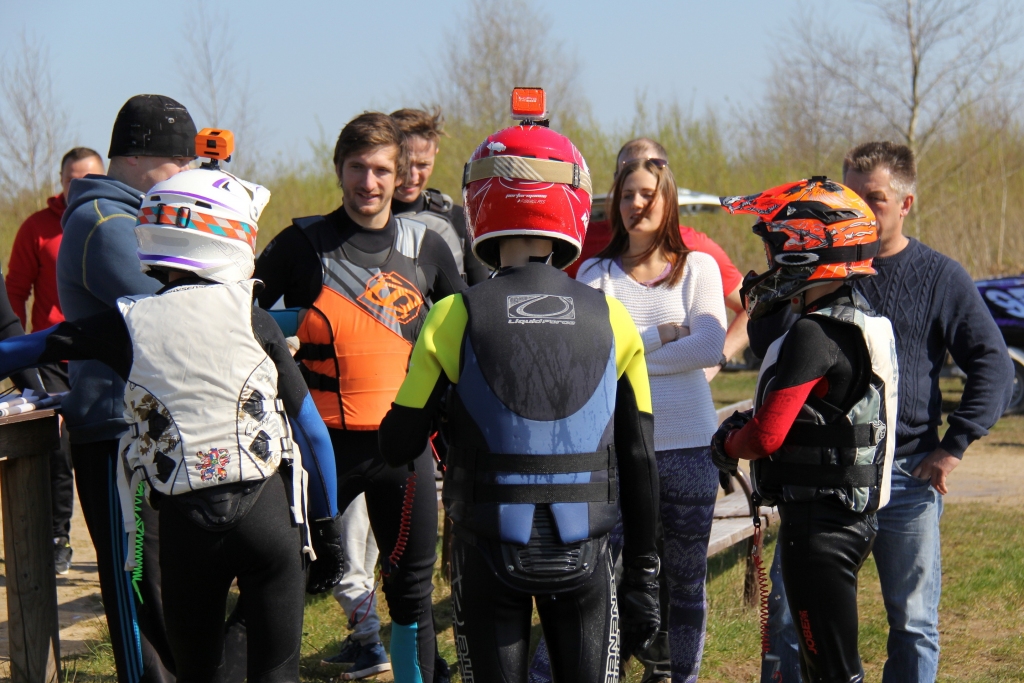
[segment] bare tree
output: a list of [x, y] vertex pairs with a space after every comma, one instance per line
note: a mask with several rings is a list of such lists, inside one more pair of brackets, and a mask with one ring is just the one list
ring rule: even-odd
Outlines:
[[196, 123], [201, 127], [226, 127], [235, 134], [236, 148], [229, 169], [243, 177], [254, 175], [258, 170], [261, 160], [260, 148], [262, 137], [258, 121], [254, 113], [255, 106], [249, 71], [241, 67], [236, 58], [234, 38], [227, 27], [231, 25], [225, 12], [211, 15], [208, 3], [196, 2], [185, 22], [189, 59], [180, 62], [180, 75], [195, 112], [203, 118]]
[[[879, 132], [897, 135], [920, 156], [924, 156], [939, 134], [947, 129], [963, 110], [985, 105], [988, 99], [1005, 97], [1018, 82], [1018, 68], [1006, 62], [1008, 49], [1019, 40], [1020, 8], [1011, 0], [861, 0], [877, 17], [868, 40], [858, 40], [859, 32], [812, 20], [799, 22], [803, 27], [779, 63], [776, 82], [814, 79], [817, 73], [829, 79], [836, 96], [825, 115], [828, 120], [849, 122], [852, 115], [860, 126], [872, 127]], [[803, 89], [793, 101], [798, 108], [804, 100], [814, 102], [814, 94]]]
[[550, 21], [531, 0], [468, 0], [465, 18], [458, 27], [447, 35], [447, 49], [434, 95], [448, 116], [471, 126], [493, 130], [509, 124], [509, 100], [511, 89], [517, 86], [539, 86], [545, 88], [554, 117], [562, 121], [585, 118], [589, 111], [578, 81], [580, 69], [578, 60], [567, 53], [560, 43], [552, 41], [549, 30]]
[[17, 55], [9, 62], [6, 58], [0, 68], [0, 169], [0, 189], [9, 195], [25, 191], [36, 196], [40, 207], [43, 198], [53, 191], [59, 179], [59, 162], [69, 139], [67, 113], [58, 103], [53, 93], [49, 64], [48, 52], [42, 44], [22, 34]]

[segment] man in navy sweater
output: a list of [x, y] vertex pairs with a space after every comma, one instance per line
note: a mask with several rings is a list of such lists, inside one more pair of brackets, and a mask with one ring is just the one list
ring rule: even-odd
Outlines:
[[[140, 270], [134, 227], [143, 196], [152, 186], [186, 169], [194, 157], [196, 128], [186, 108], [171, 98], [155, 95], [138, 95], [127, 101], [118, 114], [113, 128], [107, 175], [89, 175], [71, 182], [57, 265], [58, 294], [66, 320], [73, 322], [115, 308], [119, 296], [156, 293], [161, 284]], [[119, 437], [128, 430], [123, 415], [124, 380], [100, 361], [72, 361], [69, 367], [71, 391], [61, 404], [68, 430], [79, 498], [96, 552], [102, 594], [119, 681], [133, 683], [140, 681], [174, 681], [174, 667], [164, 631], [157, 540], [157, 513], [142, 501], [137, 512], [145, 527], [142, 572], [128, 574], [123, 569], [127, 551], [115, 481]]]
[[[850, 150], [843, 162], [843, 182], [865, 199], [877, 218], [881, 247], [873, 262], [878, 275], [858, 281], [856, 287], [879, 313], [892, 321], [899, 361], [897, 445], [889, 504], [877, 512], [878, 532], [873, 549], [890, 626], [883, 683], [930, 683], [936, 679], [939, 658], [938, 607], [941, 590], [941, 558], [939, 524], [949, 477], [970, 444], [988, 433], [1009, 402], [1013, 373], [1004, 340], [969, 275], [956, 261], [903, 234], [903, 223], [915, 200], [916, 165], [912, 151], [906, 146], [888, 142], [869, 142]], [[769, 603], [773, 645], [762, 672], [762, 683], [780, 681], [800, 681], [796, 633], [783, 591], [777, 552], [772, 569], [773, 588]], [[967, 377], [960, 406], [948, 416], [948, 429], [940, 440], [938, 430], [942, 420], [938, 376], [948, 351]]]

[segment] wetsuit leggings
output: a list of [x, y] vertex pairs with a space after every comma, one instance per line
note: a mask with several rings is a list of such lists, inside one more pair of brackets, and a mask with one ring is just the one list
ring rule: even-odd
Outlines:
[[144, 500], [140, 502], [138, 513], [144, 525], [142, 571], [126, 573], [124, 565], [128, 550], [116, 480], [117, 439], [87, 443], [71, 443], [71, 451], [79, 500], [96, 554], [101, 593], [119, 683], [153, 683], [174, 681], [175, 667], [165, 631], [159, 560], [159, 515]]
[[864, 675], [858, 649], [857, 574], [872, 548], [877, 531], [875, 516], [851, 512], [832, 498], [809, 502], [782, 503], [779, 507], [781, 522], [777, 549], [781, 552], [782, 574], [789, 604], [799, 638], [803, 683], [861, 683]]
[[177, 683], [202, 683], [215, 680], [224, 652], [224, 629], [226, 601], [231, 583], [237, 577], [247, 637], [247, 674], [249, 683], [298, 682], [305, 581], [300, 530], [292, 521], [285, 480], [277, 473], [266, 482], [254, 506], [236, 526], [226, 530], [206, 530], [190, 520], [180, 508], [166, 499], [160, 504], [160, 558], [167, 633], [177, 667]]
[[[417, 486], [411, 509], [408, 540], [396, 568], [381, 583], [392, 621], [390, 653], [396, 683], [432, 682], [436, 648], [431, 598], [438, 529], [438, 514], [432, 453], [429, 448], [414, 461]], [[369, 520], [379, 550], [381, 567], [386, 565], [398, 539], [408, 478], [411, 473], [407, 467], [393, 468], [387, 465], [379, 454], [376, 431], [352, 434], [330, 429], [338, 468], [338, 510], [344, 510], [360, 493], [364, 493]], [[362, 452], [354, 452], [355, 445], [362, 445]]]
[[[709, 447], [656, 451], [660, 485], [660, 515], [658, 535], [659, 555], [662, 562], [661, 583], [662, 627], [651, 646], [637, 657], [645, 667], [646, 680], [671, 676], [673, 683], [697, 681], [704, 647], [707, 612], [705, 585], [707, 570], [707, 551], [713, 518], [715, 499], [719, 485], [718, 471], [711, 462]], [[531, 666], [531, 683], [542, 683], [552, 680], [544, 659], [548, 656], [543, 638]], [[611, 553], [616, 561], [623, 546], [623, 529], [621, 518], [610, 534]]]
[[607, 549], [587, 581], [573, 591], [549, 595], [535, 595], [510, 587], [496, 577], [483, 553], [477, 547], [460, 538], [457, 529], [452, 538], [452, 598], [456, 644], [462, 681], [466, 683], [526, 683], [533, 609], [535, 599], [550, 657], [553, 680], [557, 683], [613, 683], [619, 680], [618, 612], [611, 556]]

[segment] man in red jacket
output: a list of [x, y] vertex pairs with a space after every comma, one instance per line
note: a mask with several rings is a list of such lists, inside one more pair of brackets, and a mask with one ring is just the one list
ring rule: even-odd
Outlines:
[[[67, 194], [72, 180], [91, 174], [104, 175], [103, 162], [98, 153], [86, 147], [76, 147], [67, 152], [62, 159], [61, 170], [62, 192], [48, 199], [46, 208], [29, 216], [20, 227], [15, 239], [5, 280], [11, 305], [27, 331], [40, 331], [63, 321], [56, 285], [56, 261], [62, 235], [61, 220], [66, 207]], [[31, 329], [27, 324], [26, 303], [34, 288], [34, 297], [31, 314]]]
[[[31, 315], [31, 331], [40, 331], [64, 321], [58, 297], [56, 281], [56, 262], [63, 232], [61, 222], [71, 181], [91, 174], [104, 175], [103, 159], [92, 149], [77, 146], [66, 153], [61, 161], [61, 178], [62, 192], [47, 199], [47, 207], [29, 216], [20, 227], [15, 239], [5, 280], [9, 302], [22, 325], [28, 332], [26, 305], [29, 295], [34, 293]], [[73, 507], [73, 474], [66, 439], [66, 433], [62, 433], [62, 448], [54, 452], [51, 458], [51, 478], [56, 572], [67, 575], [71, 565], [70, 524]], [[69, 390], [66, 364], [51, 364], [38, 368], [43, 388], [50, 394]]]

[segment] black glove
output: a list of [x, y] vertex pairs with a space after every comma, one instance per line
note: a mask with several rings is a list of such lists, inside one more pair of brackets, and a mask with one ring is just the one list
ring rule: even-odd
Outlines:
[[725, 448], [725, 442], [728, 436], [732, 431], [740, 429], [752, 419], [752, 409], [741, 413], [737, 411], [723, 421], [712, 438], [710, 449], [712, 462], [722, 473], [731, 474], [737, 472], [738, 460], [727, 455]]
[[618, 592], [620, 612], [620, 626], [622, 655], [623, 659], [639, 654], [652, 643], [658, 632], [661, 620], [660, 611], [658, 575], [660, 570], [660, 561], [656, 554], [638, 556], [630, 561], [623, 571], [622, 586]]
[[313, 550], [317, 559], [310, 565], [307, 579], [306, 592], [312, 594], [323, 593], [339, 583], [344, 574], [344, 554], [340, 538], [342, 529], [341, 522], [341, 513], [333, 518], [326, 518], [310, 521], [309, 524]]

